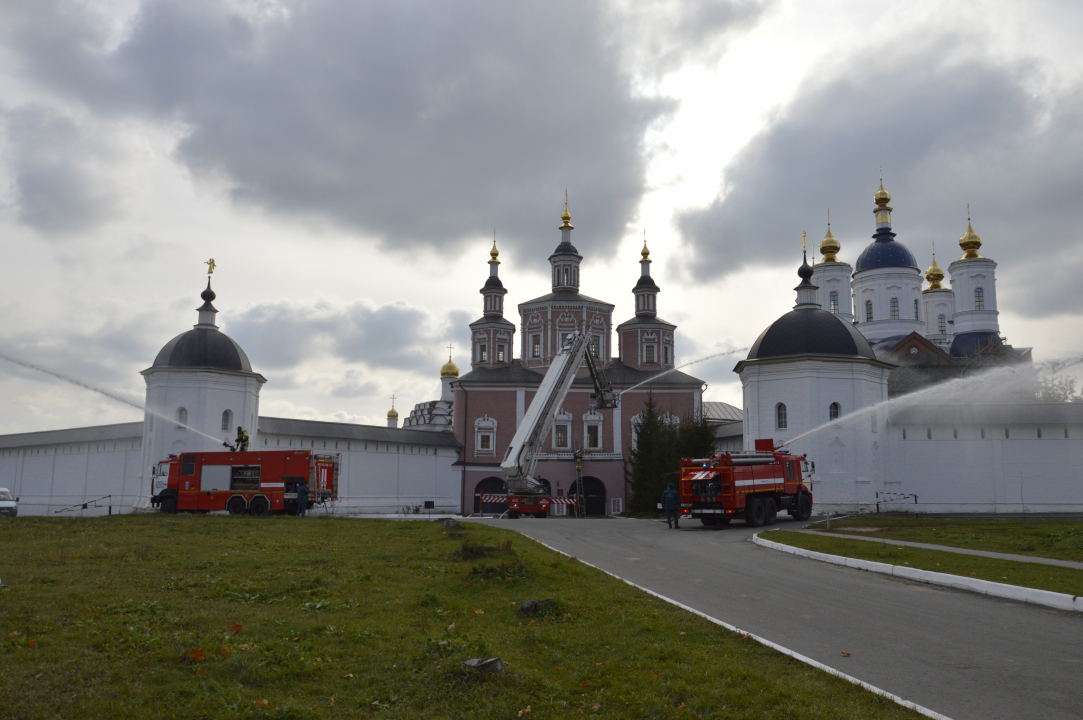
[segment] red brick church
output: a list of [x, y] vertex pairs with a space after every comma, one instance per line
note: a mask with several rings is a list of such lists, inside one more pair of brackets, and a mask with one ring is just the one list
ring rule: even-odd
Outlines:
[[[661, 413], [676, 417], [699, 416], [704, 382], [677, 370], [657, 376], [675, 366], [674, 326], [657, 315], [658, 286], [651, 277], [649, 252], [645, 244], [640, 257], [641, 273], [634, 287], [636, 315], [616, 326], [616, 353], [613, 347], [613, 305], [580, 293], [582, 256], [571, 241], [571, 216], [565, 203], [559, 244], [549, 258], [553, 292], [518, 304], [518, 327], [504, 317], [504, 296], [508, 294], [499, 277], [498, 252], [494, 243], [489, 262], [490, 274], [481, 290], [484, 314], [471, 325], [471, 371], [449, 383], [453, 392], [453, 432], [461, 444], [462, 504], [465, 513], [502, 511], [502, 506], [482, 503], [482, 494], [502, 494], [505, 490], [499, 463], [564, 336], [576, 331], [590, 335], [591, 349], [614, 389], [622, 392], [620, 408], [591, 411], [589, 399], [593, 386], [585, 367], [581, 369], [561, 409], [536, 475], [549, 484], [552, 496], [572, 495], [576, 481], [574, 452], [583, 452], [583, 490], [588, 515], [623, 513], [626, 502], [625, 472], [635, 438], [635, 427], [648, 393], [652, 393]], [[625, 391], [647, 380], [651, 380], [630, 393]], [[445, 365], [444, 378], [451, 374]]]

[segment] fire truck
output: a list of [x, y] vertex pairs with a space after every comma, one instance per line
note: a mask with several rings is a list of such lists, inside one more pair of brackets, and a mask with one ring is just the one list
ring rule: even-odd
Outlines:
[[679, 491], [682, 517], [698, 518], [705, 526], [719, 526], [727, 524], [734, 518], [743, 518], [746, 526], [755, 527], [773, 524], [779, 511], [785, 511], [796, 520], [808, 520], [812, 511], [811, 475], [815, 472], [815, 464], [808, 461], [807, 457], [776, 449], [773, 440], [755, 440], [755, 451], [716, 454], [704, 459], [681, 459]]
[[183, 453], [158, 463], [153, 472], [151, 503], [166, 513], [226, 510], [232, 515], [250, 514], [260, 516], [276, 512], [295, 513], [297, 508], [297, 486], [305, 482], [309, 489], [307, 507], [336, 499], [340, 466], [340, 455], [318, 455], [306, 450], [291, 451]]
[[[534, 478], [539, 455], [550, 433], [557, 414], [581, 365], [585, 363], [596, 390], [590, 396], [592, 408], [614, 408], [619, 406], [619, 393], [614, 392], [591, 355], [588, 335], [575, 331], [565, 338], [561, 349], [553, 359], [504, 456], [501, 467], [506, 477], [508, 510], [507, 517], [514, 519], [526, 513], [545, 518], [554, 503], [563, 500], [550, 498], [545, 486]], [[581, 463], [576, 459], [577, 478], [580, 474]], [[582, 507], [582, 503], [577, 503], [574, 507]]]

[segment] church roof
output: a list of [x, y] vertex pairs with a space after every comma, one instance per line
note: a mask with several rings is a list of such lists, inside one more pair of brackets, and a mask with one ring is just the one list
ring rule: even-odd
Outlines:
[[268, 417], [260, 416], [258, 420], [259, 433], [347, 440], [427, 445], [459, 448], [461, 444], [452, 433], [428, 431], [354, 424]]
[[47, 431], [0, 435], [0, 448], [8, 448], [94, 442], [106, 442], [128, 440], [141, 440], [143, 433], [143, 421]]
[[864, 358], [875, 360], [876, 356], [868, 342], [854, 326], [836, 315], [817, 307], [800, 306], [781, 317], [764, 330], [749, 351], [746, 360], [759, 360], [808, 355]]
[[[663, 374], [655, 370], [639, 370], [625, 364], [615, 357], [609, 366], [602, 369], [606, 378], [618, 391], [623, 387], [631, 387], [645, 381], [649, 381], [643, 388], [668, 386], [689, 387], [700, 387], [704, 381], [679, 371], [673, 371]], [[542, 383], [545, 367], [542, 372], [523, 367], [520, 360], [513, 360], [510, 364], [490, 369], [485, 367], [476, 368], [459, 379], [459, 384], [476, 385], [533, 385]], [[592, 379], [588, 375], [574, 379], [573, 387], [592, 386]]]
[[856, 261], [855, 272], [872, 269], [894, 267], [898, 267], [918, 269], [917, 261], [911, 251], [902, 244], [894, 239], [894, 233], [878, 233], [875, 240], [864, 249]]
[[621, 323], [617, 327], [618, 330], [639, 325], [652, 325], [650, 326], [663, 325], [672, 328], [676, 328], [676, 325], [660, 318], [656, 316], [634, 316], [634, 317]]
[[574, 290], [567, 289], [567, 290], [562, 289], [550, 293], [524, 302], [519, 304], [520, 307], [537, 303], [556, 301], [554, 302], [580, 303], [592, 303], [614, 308], [614, 305], [582, 294]]
[[197, 327], [175, 337], [166, 344], [155, 358], [152, 367], [183, 368], [207, 368], [252, 373], [251, 363], [238, 343], [216, 328]]

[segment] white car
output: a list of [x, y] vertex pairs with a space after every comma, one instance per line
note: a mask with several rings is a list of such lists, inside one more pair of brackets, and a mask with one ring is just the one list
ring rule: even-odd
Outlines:
[[0, 517], [15, 517], [18, 513], [18, 498], [13, 497], [12, 493], [6, 488], [0, 488]]

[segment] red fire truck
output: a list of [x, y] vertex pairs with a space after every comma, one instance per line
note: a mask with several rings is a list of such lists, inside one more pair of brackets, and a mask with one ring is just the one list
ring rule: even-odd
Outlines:
[[309, 487], [308, 506], [336, 499], [341, 455], [318, 455], [305, 450], [289, 451], [184, 453], [156, 464], [152, 484], [152, 504], [166, 513], [226, 510], [232, 515], [250, 514], [260, 516], [275, 512], [295, 513], [297, 508], [297, 486], [303, 482]]
[[743, 518], [747, 526], [753, 527], [774, 524], [778, 511], [783, 510], [796, 520], [807, 520], [811, 515], [812, 507], [811, 476], [816, 467], [806, 457], [775, 449], [773, 440], [755, 440], [756, 451], [717, 454], [703, 459], [681, 459], [679, 491], [682, 517], [698, 518], [707, 526], [726, 525], [733, 517]]

